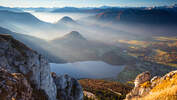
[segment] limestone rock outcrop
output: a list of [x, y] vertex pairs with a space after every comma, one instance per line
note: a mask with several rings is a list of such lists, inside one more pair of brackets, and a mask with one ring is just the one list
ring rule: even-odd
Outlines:
[[150, 73], [147, 71], [145, 72], [144, 72], [138, 75], [135, 80], [134, 82], [135, 86], [133, 89], [126, 97], [127, 100], [131, 100], [131, 98], [140, 97], [138, 96], [144, 95], [150, 91], [150, 88], [148, 87], [144, 87], [140, 85], [146, 82], [149, 82], [151, 77]]
[[11, 73], [4, 69], [0, 68], [0, 100], [34, 100], [34, 98], [32, 96], [32, 91], [33, 91], [30, 85], [24, 76], [20, 73]]
[[158, 76], [154, 76], [151, 80], [150, 76], [151, 76], [149, 72], [144, 72], [140, 74], [136, 77], [135, 82], [134, 81], [135, 86], [130, 93], [126, 95], [126, 99], [124, 100], [175, 100], [177, 99], [176, 95], [177, 91], [177, 71], [172, 71], [162, 77]]
[[26, 46], [9, 35], [4, 35], [0, 34], [0, 100], [83, 100], [83, 93], [81, 85], [79, 84], [77, 80], [66, 75], [61, 76], [57, 76], [53, 74], [51, 75], [50, 67], [49, 64], [44, 57]]
[[49, 100], [55, 100], [56, 94], [56, 86], [54, 83], [50, 73], [50, 68], [48, 62], [39, 54], [26, 46], [20, 42], [16, 40], [9, 35], [0, 35], [0, 67], [2, 67], [8, 70], [9, 72], [14, 73], [21, 73], [29, 80], [31, 84], [34, 84], [35, 88], [39, 89], [40, 90], [44, 90], [45, 92], [48, 96]]
[[139, 74], [136, 78], [134, 82], [136, 88], [137, 87], [141, 84], [145, 82], [150, 80], [151, 77], [150, 72], [146, 71], [147, 72], [144, 72], [140, 74]]
[[79, 82], [75, 79], [67, 75], [64, 75], [58, 76], [54, 73], [52, 73], [52, 77], [54, 78], [54, 81], [56, 85], [57, 89], [57, 98], [60, 100], [83, 100], [83, 91], [81, 86]]

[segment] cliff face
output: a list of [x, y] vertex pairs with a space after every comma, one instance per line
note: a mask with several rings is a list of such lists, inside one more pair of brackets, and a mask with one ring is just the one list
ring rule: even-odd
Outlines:
[[135, 80], [135, 86], [133, 90], [126, 96], [126, 100], [177, 100], [177, 95], [176, 97], [177, 91], [177, 71], [172, 71], [162, 77], [156, 76], [151, 79], [150, 74], [149, 72], [144, 72], [138, 75], [136, 79]]
[[77, 80], [67, 75], [58, 76], [54, 73], [52, 73], [52, 77], [54, 78], [54, 81], [57, 87], [57, 98], [60, 100], [83, 100], [83, 91], [81, 86]]
[[30, 85], [26, 79], [22, 74], [18, 73], [11, 73], [4, 69], [0, 68], [0, 84], [1, 82], [0, 87], [1, 87], [0, 92], [0, 99], [3, 100], [15, 100], [13, 99], [18, 100], [34, 100], [34, 98], [32, 96], [32, 89]]
[[2, 67], [8, 70], [9, 72], [14, 73], [22, 73], [30, 82], [32, 84], [38, 89], [44, 90], [45, 92], [48, 96], [50, 100], [55, 100], [56, 94], [56, 87], [50, 74], [50, 69], [49, 65], [45, 59], [34, 51], [27, 47], [25, 45], [14, 39], [11, 36], [7, 35], [0, 35], [0, 67]]
[[[9, 73], [19, 73], [23, 75], [25, 80], [26, 79], [28, 80], [30, 85], [33, 90], [32, 93], [32, 97], [34, 97], [34, 99], [41, 100], [39, 99], [44, 100], [48, 99], [51, 100], [56, 100], [57, 95], [60, 91], [57, 92], [57, 88], [55, 88], [60, 86], [58, 85], [64, 85], [62, 84], [56, 85], [51, 75], [50, 68], [50, 67], [47, 61], [41, 55], [29, 48], [25, 46], [25, 45], [14, 39], [11, 36], [7, 35], [0, 35], [0, 68], [6, 69]], [[30, 99], [21, 99], [24, 100], [32, 100]], [[68, 87], [69, 89], [74, 88], [72, 87]], [[77, 99], [79, 100], [81, 100], [82, 99]], [[1, 87], [0, 90], [2, 90]], [[75, 100], [77, 100], [76, 99], [72, 99]], [[56, 80], [59, 81], [61, 80]]]

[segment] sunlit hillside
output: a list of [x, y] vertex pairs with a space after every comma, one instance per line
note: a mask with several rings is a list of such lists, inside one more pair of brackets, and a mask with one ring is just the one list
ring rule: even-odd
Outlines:
[[[177, 73], [173, 73], [172, 71], [172, 73], [165, 76], [160, 79], [155, 80], [155, 82], [157, 85], [151, 89], [151, 90], [148, 95], [146, 95], [143, 97], [136, 99], [133, 100], [177, 100]], [[147, 82], [142, 84], [144, 87], [148, 87], [152, 84], [148, 84]]]
[[95, 99], [93, 100], [120, 100], [124, 99], [126, 94], [132, 89], [132, 86], [127, 84], [123, 84], [118, 82], [108, 81], [102, 80], [86, 79], [83, 79], [79, 80], [79, 81], [83, 88], [83, 90], [94, 94], [95, 95]]
[[126, 49], [129, 54], [130, 55], [146, 61], [149, 61], [157, 63], [171, 66], [176, 67], [177, 67], [177, 37], [153, 37], [146, 40], [120, 40], [117, 42], [124, 44], [125, 49]]

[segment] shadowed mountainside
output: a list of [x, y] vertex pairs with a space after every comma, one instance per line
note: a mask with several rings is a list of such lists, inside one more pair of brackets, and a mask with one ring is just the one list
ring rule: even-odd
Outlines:
[[[35, 37], [23, 34], [13, 32], [7, 29], [0, 27], [0, 34], [8, 34], [12, 36], [16, 39], [22, 42], [26, 45], [33, 49], [34, 50], [35, 50], [39, 53], [41, 54], [51, 62], [65, 62], [65, 61], [61, 59], [62, 58], [56, 56], [50, 52], [48, 50], [49, 47], [50, 49], [50, 44], [46, 41], [42, 39]], [[46, 46], [48, 47], [47, 49]]]
[[110, 21], [128, 23], [132, 23], [137, 24], [135, 23], [150, 24], [156, 25], [167, 24], [171, 24], [176, 25], [177, 23], [177, 18], [176, 20], [177, 15], [174, 11], [162, 9], [149, 9], [151, 10], [145, 9], [137, 9], [129, 8], [131, 9], [126, 9], [118, 11], [107, 11], [96, 15], [96, 18], [101, 20]]

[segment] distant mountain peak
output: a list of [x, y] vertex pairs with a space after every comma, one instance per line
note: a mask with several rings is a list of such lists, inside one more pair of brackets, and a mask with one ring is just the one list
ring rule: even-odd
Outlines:
[[104, 5], [104, 6], [99, 7], [103, 9], [111, 8], [113, 7], [109, 6]]
[[63, 37], [57, 38], [53, 40], [52, 41], [52, 42], [57, 43], [72, 43], [70, 44], [74, 43], [78, 43], [79, 42], [80, 43], [86, 41], [84, 40], [88, 40], [82, 36], [79, 32], [75, 31], [71, 31], [70, 33], [64, 35]]
[[75, 31], [71, 31], [71, 32], [65, 35], [64, 37], [76, 38], [85, 40], [85, 39], [79, 32]]
[[58, 22], [67, 23], [76, 23], [73, 19], [67, 16], [66, 16], [62, 18], [57, 22], [60, 23]]
[[69, 21], [73, 21], [72, 18], [68, 17], [69, 16], [64, 16], [61, 20]]

